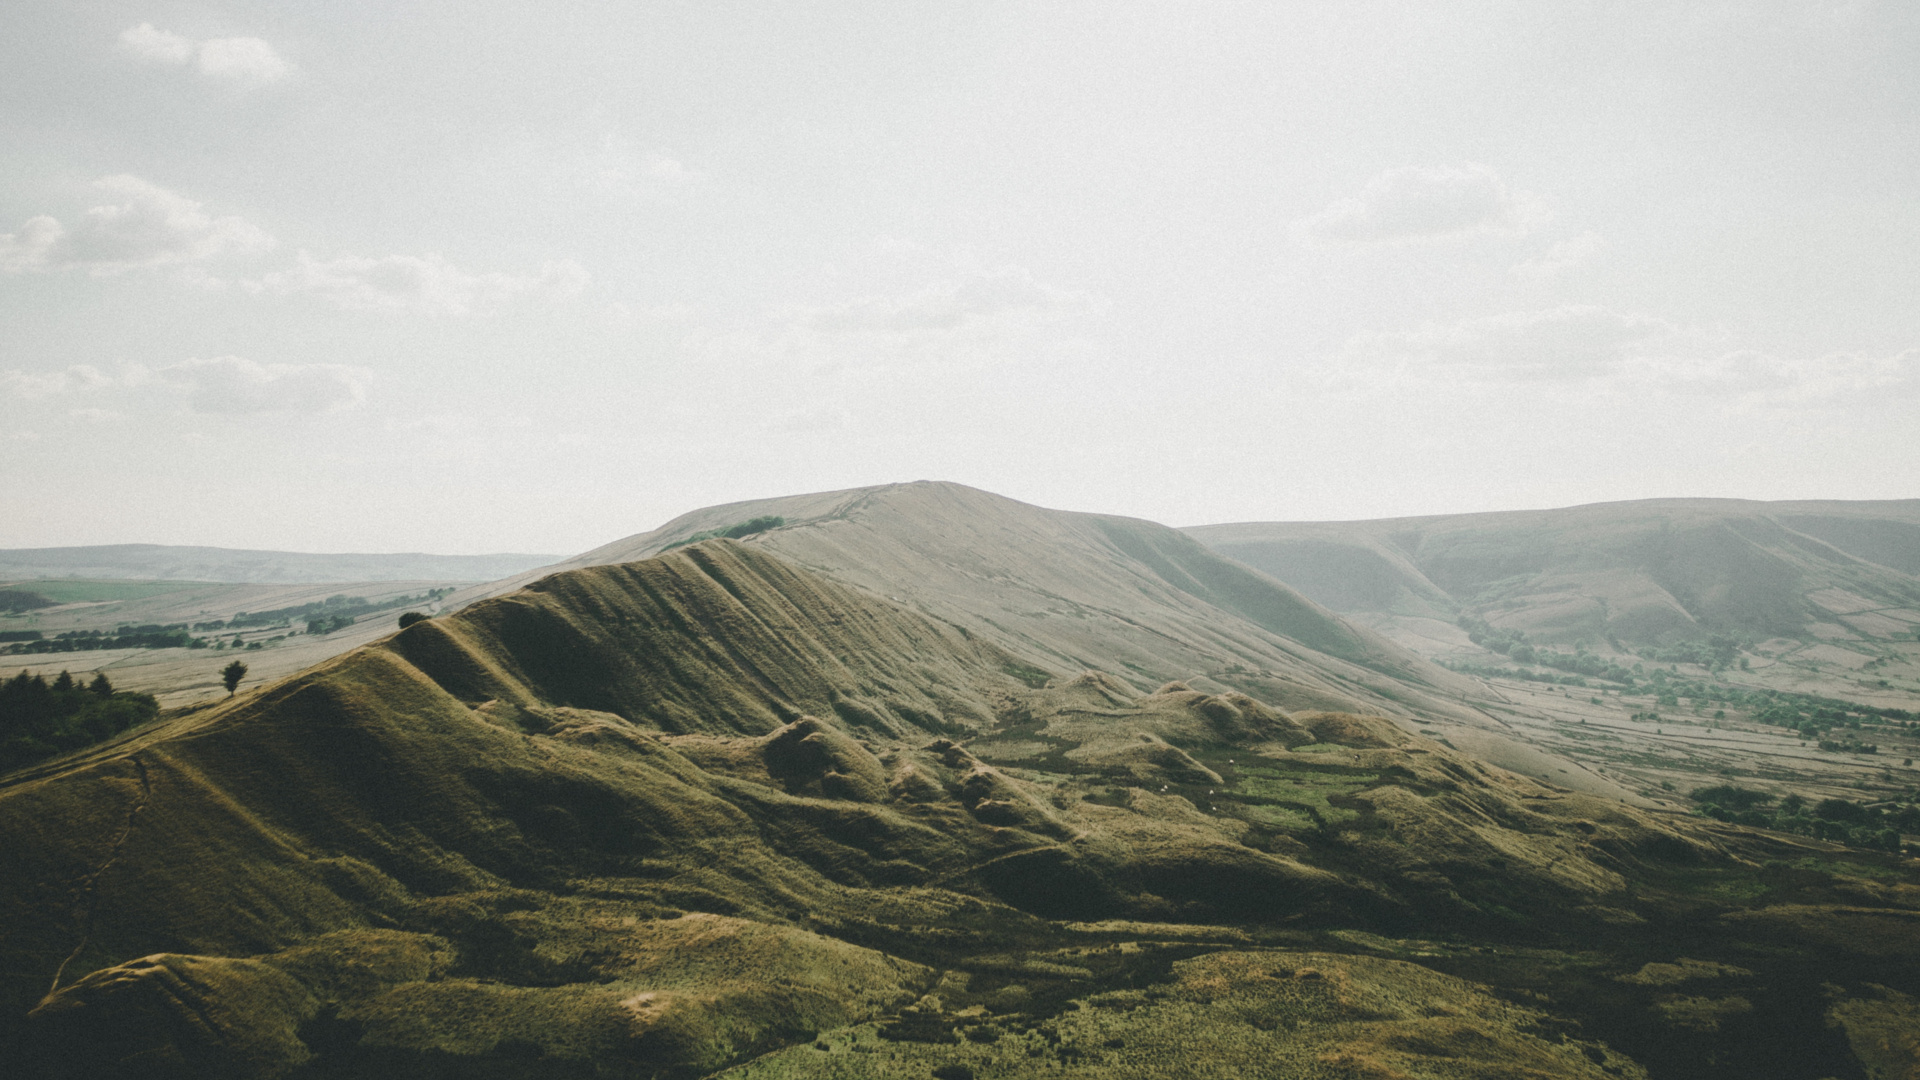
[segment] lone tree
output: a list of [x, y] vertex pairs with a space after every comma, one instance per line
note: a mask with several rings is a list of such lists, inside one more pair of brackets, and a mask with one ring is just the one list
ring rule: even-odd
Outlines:
[[410, 610], [398, 615], [398, 626], [403, 629], [415, 624], [429, 619], [428, 614], [415, 610]]
[[227, 665], [221, 673], [223, 682], [231, 697], [236, 691], [238, 686], [249, 670], [246, 664], [238, 660], [234, 660]]

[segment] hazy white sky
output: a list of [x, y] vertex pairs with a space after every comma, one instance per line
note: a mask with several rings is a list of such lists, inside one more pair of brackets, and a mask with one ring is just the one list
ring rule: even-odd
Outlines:
[[0, 71], [0, 547], [153, 541], [312, 550], [578, 551], [717, 501], [921, 478], [953, 479], [1049, 506], [1134, 514], [1172, 523], [1370, 517], [1663, 496], [1898, 498], [1920, 493], [1920, 4], [1878, 2], [1094, 3], [56, 3], [9, 4]]

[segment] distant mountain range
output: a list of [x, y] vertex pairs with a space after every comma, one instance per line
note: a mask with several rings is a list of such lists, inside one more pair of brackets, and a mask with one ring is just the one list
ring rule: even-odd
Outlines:
[[0, 550], [0, 582], [63, 578], [296, 584], [341, 582], [404, 581], [482, 582], [500, 579], [557, 561], [561, 556], [536, 554], [440, 555], [416, 553], [380, 554], [326, 554], [143, 544]]
[[1339, 522], [1243, 523], [1196, 527], [1183, 530], [1214, 551], [1267, 573], [1339, 613], [1430, 617], [1450, 621], [1467, 614], [1548, 642], [1611, 638], [1642, 642], [1704, 637], [1717, 632], [1743, 636], [1903, 638], [1920, 628], [1920, 500], [1764, 502], [1714, 499], [1668, 499], [1596, 504], [1562, 509]]

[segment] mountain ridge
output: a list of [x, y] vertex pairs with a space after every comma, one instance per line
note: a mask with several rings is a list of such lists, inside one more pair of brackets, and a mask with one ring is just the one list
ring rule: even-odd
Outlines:
[[1920, 604], [1920, 499], [1865, 502], [1670, 499], [1591, 504], [1560, 509], [1332, 522], [1249, 522], [1192, 527], [1182, 530], [1214, 549], [1289, 582], [1337, 610], [1438, 618], [1447, 621], [1467, 613], [1548, 641], [1612, 638], [1645, 643], [1731, 632], [1757, 638], [1811, 635], [1819, 625], [1842, 624], [1845, 633], [1865, 632], [1832, 605], [1858, 603], [1856, 610], [1908, 611]]

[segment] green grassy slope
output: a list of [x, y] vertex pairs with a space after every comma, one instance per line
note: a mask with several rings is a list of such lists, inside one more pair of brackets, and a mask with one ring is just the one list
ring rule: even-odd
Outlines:
[[[643, 562], [573, 570], [408, 630], [216, 707], [176, 716], [116, 743], [0, 779], [0, 1038], [15, 1069], [41, 1076], [695, 1077], [736, 1068], [742, 1076], [1634, 1076], [1838, 1075], [1890, 1024], [1919, 990], [1920, 881], [1896, 860], [1843, 868], [1825, 846], [1637, 809], [1512, 776], [1364, 714], [1277, 708], [1252, 696], [1173, 683], [1147, 692], [1108, 673], [1032, 675], [1051, 653], [1019, 650], [749, 544], [716, 540]], [[1217, 596], [1234, 583], [1177, 547], [1148, 553]]]

